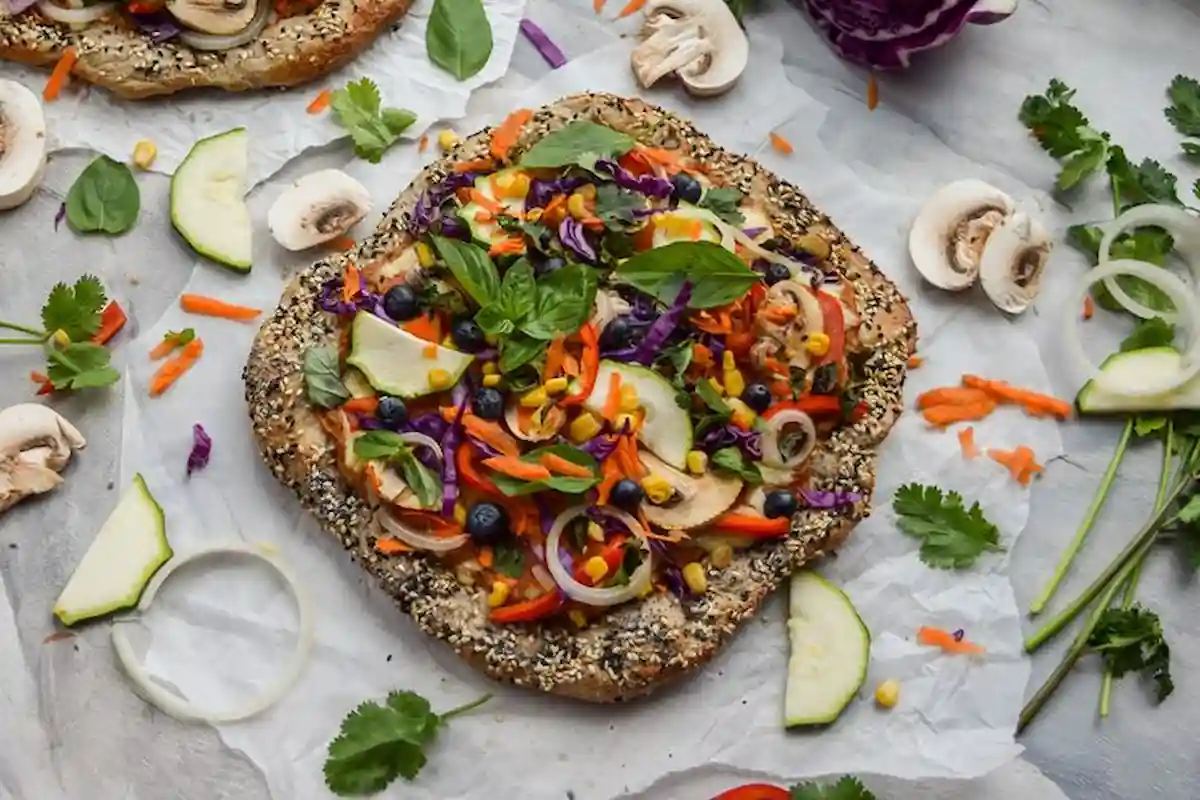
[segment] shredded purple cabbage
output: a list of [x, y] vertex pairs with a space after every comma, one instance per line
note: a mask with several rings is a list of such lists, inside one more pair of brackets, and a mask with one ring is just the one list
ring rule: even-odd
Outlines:
[[169, 13], [164, 11], [148, 13], [130, 13], [129, 17], [142, 32], [146, 33], [149, 39], [156, 44], [168, 41], [180, 35], [182, 30]]
[[15, 16], [22, 13], [31, 7], [36, 4], [37, 0], [7, 0], [9, 14]]
[[356, 421], [360, 430], [391, 430], [392, 428], [386, 423], [376, 417], [361, 413], [355, 413]]
[[471, 237], [470, 228], [456, 215], [442, 216], [439, 221], [440, 233], [443, 237], [459, 239], [465, 241], [470, 241]]
[[460, 443], [462, 430], [461, 423], [469, 402], [469, 393], [464, 381], [460, 381], [452, 391], [452, 398], [458, 408], [453, 423], [447, 426], [440, 443], [443, 452], [442, 467], [443, 494], [442, 511], [443, 516], [451, 516], [458, 497], [458, 478], [455, 453]]
[[192, 473], [205, 468], [208, 464], [211, 456], [212, 440], [201, 424], [197, 423], [193, 425], [193, 445], [187, 460], [186, 473], [189, 477]]
[[542, 28], [532, 21], [526, 18], [521, 20], [519, 24], [521, 32], [549, 65], [553, 70], [561, 67], [567, 63], [567, 59], [562, 51], [549, 37]]
[[[539, 515], [539, 525], [543, 535], [548, 536], [554, 524], [556, 517], [543, 498], [536, 493], [532, 496]], [[544, 552], [542, 559], [544, 562]]]
[[565, 247], [586, 262], [594, 263], [596, 259], [596, 252], [585, 236], [585, 230], [580, 222], [567, 215], [560, 224], [558, 230], [559, 237]]
[[668, 311], [661, 316], [653, 323], [636, 349], [631, 360], [649, 366], [670, 337], [675, 331], [682, 319], [692, 294], [692, 282], [685, 280]]
[[487, 458], [503, 456], [502, 453], [481, 439], [475, 437], [468, 434], [467, 439], [476, 449], [481, 454]]
[[608, 159], [598, 159], [595, 164], [596, 172], [610, 175], [618, 186], [645, 196], [657, 199], [665, 199], [670, 197], [674, 191], [670, 180], [650, 175], [635, 176], [616, 162]]
[[604, 461], [617, 447], [617, 439], [606, 434], [599, 434], [582, 445], [580, 449], [589, 454], [598, 461]]
[[526, 197], [525, 204], [526, 209], [535, 208], [542, 208], [549, 204], [553, 197], [560, 194], [568, 194], [588, 183], [581, 177], [561, 177], [550, 180], [535, 178], [531, 180], [529, 192]]
[[761, 460], [762, 455], [761, 446], [761, 434], [754, 431], [745, 431], [731, 424], [709, 427], [700, 438], [698, 445], [700, 449], [709, 454], [728, 447], [736, 446], [746, 458], [755, 461]]
[[766, 227], [756, 227], [750, 228], [742, 229], [742, 233], [749, 238], [753, 239], [765, 231]]
[[693, 596], [689, 588], [683, 579], [680, 569], [671, 563], [667, 563], [662, 566], [662, 575], [669, 590], [677, 597], [682, 600]]
[[833, 509], [852, 505], [862, 500], [864, 495], [855, 492], [806, 489], [802, 488], [798, 491], [806, 507], [820, 509]]
[[955, 630], [952, 634], [953, 639], [957, 642], [961, 642], [965, 636], [965, 630], [960, 628]]
[[449, 423], [439, 414], [435, 412], [430, 412], [423, 415], [410, 419], [405, 426], [405, 430], [424, 434], [435, 440], [440, 441], [445, 434]]
[[65, 220], [67, 213], [66, 203], [62, 201], [54, 219], [54, 228], [56, 232], [58, 231], [61, 223]]
[[389, 319], [383, 311], [382, 296], [364, 289], [355, 294], [351, 301], [346, 301], [342, 299], [343, 280], [339, 277], [334, 277], [323, 284], [318, 297], [318, 306], [324, 311], [335, 314], [344, 315], [354, 314], [360, 311], [367, 311], [385, 319]]
[[[414, 235], [424, 234], [439, 217], [442, 204], [453, 195], [457, 189], [473, 186], [476, 179], [486, 173], [480, 172], [451, 173], [442, 181], [429, 187], [417, 201], [408, 224], [409, 231]], [[448, 218], [443, 218], [443, 226]]]
[[701, 344], [708, 348], [714, 360], [718, 364], [722, 362], [725, 350], [725, 346], [723, 338], [706, 332], [699, 335], [698, 340]]

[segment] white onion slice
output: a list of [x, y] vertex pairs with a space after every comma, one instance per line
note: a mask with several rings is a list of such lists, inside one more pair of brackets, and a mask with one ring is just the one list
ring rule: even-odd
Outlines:
[[432, 438], [424, 434], [416, 432], [400, 433], [399, 438], [410, 445], [427, 447], [432, 450], [439, 461], [444, 461], [444, 455], [440, 444]]
[[389, 511], [381, 508], [375, 515], [375, 520], [389, 533], [406, 544], [420, 550], [437, 553], [442, 553], [452, 551], [461, 547], [467, 543], [468, 537], [466, 533], [445, 537], [419, 532], [396, 519]]
[[181, 567], [192, 562], [220, 555], [234, 555], [250, 557], [264, 562], [275, 570], [289, 586], [298, 610], [298, 629], [296, 646], [282, 673], [260, 694], [235, 708], [221, 711], [204, 711], [154, 681], [138, 660], [120, 620], [112, 627], [111, 638], [118, 659], [140, 696], [161, 711], [181, 721], [216, 724], [239, 721], [261, 713], [277, 703], [300, 677], [314, 642], [314, 618], [311, 600], [295, 573], [265, 546], [258, 546], [242, 543], [233, 543], [200, 549], [185, 556], [175, 556], [158, 571], [145, 589], [138, 605], [138, 612], [147, 610], [166, 579]]
[[[804, 463], [814, 450], [817, 436], [814, 423], [808, 415], [796, 409], [786, 409], [776, 413], [769, 419], [764, 419], [766, 430], [762, 432], [761, 441], [763, 462], [769, 466], [786, 469], [794, 469]], [[804, 429], [806, 440], [804, 446], [796, 453], [785, 459], [780, 449], [779, 441], [784, 425], [797, 424]]]
[[643, 560], [626, 585], [617, 587], [599, 588], [588, 586], [576, 581], [558, 557], [560, 541], [566, 527], [573, 519], [587, 514], [589, 507], [581, 504], [565, 511], [556, 518], [546, 540], [547, 567], [560, 588], [573, 600], [593, 606], [605, 607], [619, 604], [637, 597], [651, 582], [652, 565], [646, 533], [639, 522], [624, 511], [611, 507], [605, 507], [601, 513], [611, 515], [620, 521], [638, 541], [644, 552]]
[[266, 0], [256, 0], [257, 4], [255, 15], [245, 29], [234, 34], [220, 35], [201, 33], [185, 29], [179, 36], [179, 40], [196, 50], [215, 51], [222, 51], [241, 46], [258, 38], [266, 26], [271, 8], [271, 4]]
[[1076, 297], [1067, 307], [1072, 309], [1081, 307], [1093, 284], [1122, 274], [1139, 278], [1161, 290], [1181, 313], [1180, 320], [1186, 331], [1187, 349], [1184, 354], [1179, 371], [1160, 380], [1146, 382], [1138, 386], [1123, 385], [1094, 365], [1086, 355], [1079, 332], [1077, 314], [1064, 314], [1066, 327], [1064, 332], [1069, 355], [1096, 385], [1110, 392], [1129, 397], [1150, 396], [1168, 392], [1182, 385], [1200, 372], [1200, 337], [1196, 328], [1200, 314], [1200, 301], [1180, 279], [1168, 271], [1142, 261], [1121, 259], [1101, 264], [1084, 275], [1077, 290]]
[[48, 0], [39, 0], [37, 7], [42, 14], [53, 21], [69, 24], [85, 24], [94, 22], [115, 11], [118, 4], [114, 2], [103, 2], [89, 7], [79, 8], [64, 8]]
[[[1192, 280], [1192, 292], [1200, 290], [1200, 220], [1181, 208], [1158, 204], [1149, 204], [1131, 208], [1105, 227], [1105, 233], [1100, 245], [1099, 256], [1101, 265], [1109, 261], [1111, 248], [1117, 237], [1131, 229], [1146, 226], [1153, 226], [1165, 229], [1174, 238], [1174, 249], [1183, 256], [1188, 265]], [[1158, 316], [1170, 323], [1178, 320], [1179, 307], [1173, 312], [1159, 312], [1146, 307], [1129, 296], [1113, 276], [1104, 280], [1106, 288], [1115, 301], [1132, 314], [1144, 319]]]

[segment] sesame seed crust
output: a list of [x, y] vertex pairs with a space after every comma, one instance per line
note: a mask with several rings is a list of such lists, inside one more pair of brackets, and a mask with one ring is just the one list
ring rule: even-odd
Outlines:
[[853, 284], [862, 322], [855, 345], [867, 378], [860, 394], [867, 410], [858, 422], [840, 428], [815, 451], [811, 464], [813, 488], [862, 492], [862, 502], [836, 510], [801, 510], [794, 519], [790, 536], [737, 551], [730, 567], [708, 570], [708, 590], [702, 597], [684, 601], [664, 592], [611, 609], [582, 631], [566, 623], [491, 625], [484, 591], [461, 584], [438, 560], [421, 554], [381, 555], [372, 546], [381, 532], [371, 520], [368, 505], [341, 479], [332, 442], [321, 428], [305, 398], [301, 364], [306, 348], [336, 344], [336, 318], [315, 310], [319, 288], [351, 260], [360, 264], [396, 257], [414, 243], [405, 225], [422, 191], [451, 172], [454, 163], [486, 156], [490, 128], [466, 139], [444, 158], [428, 166], [390, 208], [379, 228], [353, 252], [328, 256], [303, 272], [289, 285], [278, 308], [262, 327], [243, 373], [253, 428], [268, 467], [367, 570], [426, 633], [444, 641], [464, 659], [494, 679], [592, 702], [617, 702], [641, 696], [707, 663], [796, 568], [839, 547], [856, 522], [867, 515], [875, 478], [876, 450], [899, 415], [907, 360], [915, 348], [916, 328], [906, 303], [893, 284], [797, 189], [748, 159], [721, 149], [685, 120], [639, 100], [591, 92], [570, 96], [537, 111], [515, 146], [516, 155], [549, 132], [578, 119], [590, 119], [634, 136], [644, 144], [681, 151], [700, 161], [713, 180], [742, 189], [768, 211], [777, 234], [794, 242], [804, 234], [818, 234], [832, 246], [825, 267]]

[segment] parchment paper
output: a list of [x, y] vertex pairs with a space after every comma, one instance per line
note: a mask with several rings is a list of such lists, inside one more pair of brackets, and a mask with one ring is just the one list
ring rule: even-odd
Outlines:
[[[492, 685], [463, 667], [448, 650], [419, 633], [312, 522], [259, 464], [247, 421], [238, 370], [255, 330], [252, 326], [187, 317], [172, 308], [140, 340], [146, 349], [167, 330], [194, 324], [207, 345], [205, 357], [177, 388], [155, 401], [144, 399], [151, 365], [133, 360], [127, 401], [122, 481], [141, 470], [167, 511], [170, 537], [177, 550], [230, 539], [273, 543], [293, 562], [316, 601], [318, 647], [299, 686], [274, 710], [249, 722], [219, 728], [224, 741], [256, 763], [276, 798], [320, 797], [324, 749], [350, 707], [395, 688], [414, 688], [442, 710], [491, 690], [497, 697], [476, 715], [454, 721], [416, 784], [394, 788], [389, 796], [423, 798], [520, 796], [602, 798], [643, 788], [657, 776], [704, 764], [728, 764], [785, 778], [854, 771], [908, 777], [969, 777], [983, 774], [1019, 753], [1011, 734], [1030, 669], [1020, 654], [1020, 627], [1003, 555], [990, 557], [968, 572], [933, 571], [916, 560], [916, 543], [896, 531], [888, 510], [892, 489], [907, 480], [934, 482], [980, 501], [1010, 546], [1028, 517], [1028, 495], [988, 458], [964, 465], [954, 435], [928, 431], [918, 417], [906, 414], [882, 449], [875, 513], [821, 570], [847, 589], [874, 635], [871, 673], [862, 698], [824, 732], [785, 734], [780, 726], [786, 648], [782, 602], [771, 602], [724, 654], [690, 680], [631, 707], [595, 708]], [[798, 183], [850, 233], [909, 294], [922, 329], [920, 349], [927, 362], [909, 378], [909, 395], [974, 371], [1042, 390], [1050, 387], [1033, 342], [975, 297], [933, 298], [918, 285], [903, 250], [903, 233], [922, 196], [911, 187], [864, 179], [838, 163], [834, 110], [787, 83], [781, 69], [779, 44], [762, 25], [751, 24], [753, 62], [742, 83], [719, 103], [697, 103], [671, 91], [651, 92], [650, 99], [691, 116], [723, 146], [749, 154]], [[167, 587], [146, 622], [154, 633], [147, 666], [199, 704], [226, 707], [281, 665], [291, 644], [294, 611], [264, 570], [232, 568], [181, 575]], [[625, 68], [630, 44], [618, 43], [562, 68], [515, 100], [530, 107], [585, 88], [635, 93]], [[982, 447], [1030, 445], [1044, 462], [1062, 451], [1054, 426], [1005, 408], [975, 427]], [[276, 301], [284, 276], [267, 266], [244, 279], [208, 268], [195, 271], [189, 289], [269, 308]], [[985, 659], [949, 658], [912, 642], [923, 623], [961, 629], [990, 650]], [[411, 148], [389, 154], [386, 171], [351, 165], [385, 207], [419, 167]], [[203, 422], [215, 441], [212, 465], [189, 480], [182, 479], [194, 422]], [[868, 699], [876, 680], [900, 679], [904, 698], [893, 712], [877, 712]], [[929, 191], [942, 180], [981, 172], [950, 159], [926, 176]], [[766, 149], [766, 132], [779, 128], [798, 146], [789, 158]], [[461, 125], [465, 131], [494, 120], [513, 107], [511, 103]], [[259, 220], [270, 198], [259, 194], [252, 205]]]
[[[206, 90], [138, 102], [122, 101], [104, 90], [78, 82], [45, 108], [52, 149], [79, 148], [102, 152], [118, 160], [128, 160], [137, 141], [148, 138], [156, 143], [159, 154], [153, 170], [170, 175], [197, 139], [237, 127], [246, 127], [250, 133], [249, 185], [253, 186], [278, 171], [286, 162], [310, 148], [329, 143], [345, 135], [329, 114], [307, 115], [305, 108], [322, 88], [339, 88], [363, 76], [378, 83], [385, 106], [404, 107], [418, 114], [418, 120], [402, 135], [406, 140], [418, 137], [435, 120], [462, 117], [472, 90], [503, 77], [507, 72], [526, 0], [483, 0], [493, 33], [494, 49], [485, 68], [462, 83], [430, 62], [426, 53], [425, 35], [433, 0], [418, 0], [395, 29], [384, 31], [368, 49], [344, 68], [320, 80], [286, 92], [271, 90], [237, 94]], [[0, 61], [0, 78], [15, 79], [39, 93], [48, 73]]]

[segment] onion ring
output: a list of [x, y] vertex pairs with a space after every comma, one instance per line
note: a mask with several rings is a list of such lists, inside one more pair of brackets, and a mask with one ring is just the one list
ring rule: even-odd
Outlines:
[[191, 702], [171, 692], [153, 680], [138, 660], [119, 620], [112, 628], [111, 638], [118, 660], [134, 685], [135, 692], [149, 703], [170, 716], [181, 721], [217, 724], [243, 720], [263, 712], [278, 702], [300, 677], [314, 641], [314, 620], [311, 600], [297, 577], [288, 566], [264, 547], [241, 543], [205, 547], [184, 556], [175, 556], [159, 569], [145, 589], [137, 607], [138, 612], [147, 610], [165, 580], [179, 568], [194, 561], [227, 554], [246, 556], [262, 561], [274, 569], [287, 583], [297, 606], [299, 622], [296, 647], [282, 674], [260, 694], [235, 709], [215, 712], [197, 709]]
[[[747, 236], [737, 227], [718, 220], [715, 224], [724, 236], [722, 243], [724, 247], [726, 238], [731, 238], [743, 247], [747, 251], [759, 259], [785, 266], [791, 272], [793, 281], [802, 278], [812, 285], [819, 273], [801, 263], [775, 252], [766, 249]], [[735, 249], [727, 246], [727, 249]]]
[[[1100, 244], [1099, 257], [1101, 264], [1109, 262], [1111, 249], [1117, 237], [1131, 229], [1144, 226], [1161, 227], [1173, 236], [1175, 248], [1187, 261], [1193, 284], [1192, 291], [1200, 290], [1200, 220], [1181, 208], [1158, 204], [1148, 204], [1129, 209], [1104, 228], [1104, 235]], [[1146, 319], [1158, 316], [1169, 322], [1178, 321], [1179, 307], [1173, 312], [1161, 312], [1150, 309], [1129, 296], [1114, 277], [1104, 279], [1105, 287], [1116, 302], [1135, 316]]]
[[[619, 587], [599, 588], [587, 586], [575, 580], [560, 558], [547, 558], [546, 566], [562, 591], [574, 600], [593, 606], [605, 607], [617, 605], [637, 597], [650, 583], [652, 570], [648, 539], [645, 531], [637, 520], [623, 511], [612, 507], [604, 507], [600, 512], [612, 516], [625, 525], [646, 553], [641, 563], [631, 576], [628, 584]], [[565, 511], [556, 518], [546, 540], [547, 554], [559, 553], [560, 540], [568, 523], [576, 518], [588, 514], [589, 506], [579, 505]]]
[[39, 11], [48, 18], [54, 21], [66, 24], [86, 24], [94, 22], [115, 11], [118, 4], [114, 2], [106, 2], [83, 8], [64, 8], [55, 4], [49, 0], [39, 0], [36, 5]]
[[375, 515], [375, 519], [387, 532], [406, 544], [420, 550], [437, 553], [448, 552], [462, 547], [468, 541], [468, 536], [464, 533], [453, 536], [442, 537], [416, 531], [396, 519], [391, 513], [384, 509], [380, 509]]
[[[762, 433], [761, 442], [763, 462], [769, 466], [785, 469], [794, 469], [802, 464], [812, 453], [816, 444], [816, 428], [810, 416], [796, 409], [784, 409], [764, 421], [767, 427]], [[779, 444], [780, 435], [786, 424], [798, 424], [803, 428], [806, 435], [806, 441], [799, 451], [784, 459]]]
[[265, 0], [255, 0], [258, 4], [254, 16], [246, 28], [236, 33], [227, 35], [217, 35], [201, 33], [184, 29], [179, 36], [179, 40], [196, 50], [213, 51], [222, 51], [241, 46], [258, 38], [267, 24], [271, 8], [271, 4]]
[[427, 447], [432, 450], [438, 460], [444, 462], [445, 458], [443, 451], [439, 443], [430, 436], [417, 432], [400, 433], [398, 438], [411, 445]]
[[1151, 396], [1168, 392], [1182, 385], [1200, 372], [1200, 339], [1197, 335], [1197, 319], [1200, 315], [1200, 301], [1182, 281], [1170, 272], [1141, 261], [1121, 259], [1103, 263], [1085, 274], [1068, 309], [1081, 307], [1093, 284], [1120, 275], [1129, 275], [1142, 279], [1164, 292], [1181, 313], [1180, 319], [1186, 328], [1188, 348], [1184, 354], [1180, 371], [1164, 380], [1146, 382], [1140, 386], [1119, 385], [1107, 374], [1091, 363], [1084, 350], [1074, 313], [1064, 315], [1066, 326], [1064, 331], [1069, 356], [1080, 365], [1096, 385], [1115, 394], [1130, 397]]

